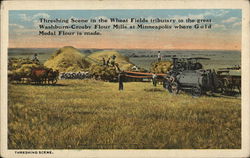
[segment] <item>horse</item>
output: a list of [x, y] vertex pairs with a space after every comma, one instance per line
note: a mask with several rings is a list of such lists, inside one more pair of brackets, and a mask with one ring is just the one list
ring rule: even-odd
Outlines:
[[33, 82], [34, 80], [35, 84], [41, 84], [46, 83], [46, 80], [48, 73], [49, 70], [48, 69], [40, 68], [34, 68], [36, 69], [32, 69], [31, 74], [31, 78]]
[[48, 84], [50, 84], [50, 80], [52, 84], [55, 84], [57, 82], [59, 74], [59, 71], [57, 70], [53, 71], [53, 69], [49, 69], [47, 75], [47, 80]]

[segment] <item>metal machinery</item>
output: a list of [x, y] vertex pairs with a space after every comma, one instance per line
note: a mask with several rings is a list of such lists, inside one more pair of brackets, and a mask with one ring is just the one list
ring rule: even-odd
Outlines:
[[229, 94], [231, 93], [231, 94], [235, 92], [234, 90], [238, 91], [238, 93], [241, 93], [241, 70], [240, 66], [234, 66], [236, 67], [226, 68], [220, 68], [217, 72], [217, 76], [221, 82], [223, 87], [222, 91]]
[[174, 93], [176, 94], [181, 90], [190, 92], [193, 96], [199, 96], [203, 94], [204, 92], [209, 91], [217, 91], [219, 88], [221, 84], [217, 77], [217, 76], [214, 70], [207, 70], [203, 69], [203, 65], [197, 61], [200, 60], [209, 60], [209, 58], [205, 58], [198, 57], [194, 58], [172, 58], [173, 62], [173, 65], [171, 69], [167, 74], [165, 77], [165, 80], [163, 85], [170, 93]]

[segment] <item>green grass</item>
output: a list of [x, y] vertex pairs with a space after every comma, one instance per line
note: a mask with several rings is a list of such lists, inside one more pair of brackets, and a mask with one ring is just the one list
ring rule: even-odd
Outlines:
[[57, 86], [44, 86], [13, 84], [9, 84], [8, 117], [8, 145], [9, 149], [110, 149], [217, 149], [237, 149], [241, 148], [241, 100], [238, 98], [203, 97], [195, 98], [187, 94], [171, 95], [159, 86], [154, 89], [151, 83], [124, 83], [125, 91], [118, 91], [118, 84], [91, 80], [60, 80]]

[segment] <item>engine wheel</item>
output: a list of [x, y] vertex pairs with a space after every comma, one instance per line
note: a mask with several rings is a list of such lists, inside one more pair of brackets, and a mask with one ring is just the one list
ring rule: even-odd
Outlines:
[[219, 80], [218, 82], [218, 86], [216, 87], [216, 91], [220, 93], [224, 93], [225, 89], [223, 82]]
[[193, 87], [192, 90], [192, 96], [198, 97], [202, 95], [202, 91], [201, 87]]
[[226, 77], [223, 79], [224, 93], [227, 94], [231, 95], [233, 90], [233, 87], [231, 83], [230, 78]]
[[170, 91], [172, 92], [170, 93], [177, 94], [178, 94], [179, 90], [179, 86], [177, 82], [172, 82], [174, 83], [171, 83], [169, 90]]

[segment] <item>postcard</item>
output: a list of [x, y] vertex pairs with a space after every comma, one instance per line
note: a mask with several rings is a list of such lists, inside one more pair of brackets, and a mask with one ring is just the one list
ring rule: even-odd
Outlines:
[[1, 6], [1, 150], [1, 157], [246, 157], [250, 156], [249, 145], [250, 141], [249, 132], [250, 125], [249, 118], [250, 109], [249, 104], [250, 93], [249, 76], [249, 1], [200, 1], [127, 1], [123, 2], [109, 1], [77, 1], [73, 2], [63, 1], [4, 1]]

